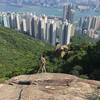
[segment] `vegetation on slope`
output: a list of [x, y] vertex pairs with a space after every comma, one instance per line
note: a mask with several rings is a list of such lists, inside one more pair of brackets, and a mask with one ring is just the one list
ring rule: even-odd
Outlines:
[[63, 66], [63, 72], [66, 73], [72, 74], [78, 76], [82, 78], [87, 78], [91, 79], [100, 80], [100, 66], [99, 68], [100, 64], [99, 60], [100, 58], [100, 41], [90, 38], [88, 35], [80, 34], [75, 34], [71, 39], [72, 44], [70, 46], [69, 44], [70, 52], [65, 59], [65, 64]]
[[87, 78], [91, 79], [100, 80], [100, 66], [99, 68], [100, 64], [100, 41], [98, 42], [96, 43], [98, 44], [92, 44], [84, 43], [78, 44], [74, 43], [76, 44], [71, 44], [70, 47], [70, 51], [68, 55], [66, 56], [65, 60], [65, 64], [63, 65], [63, 69], [64, 73], [68, 72], [69, 73], [83, 78]]
[[76, 34], [72, 37], [71, 38], [71, 42], [74, 43], [96, 43], [98, 41], [90, 37], [86, 34]]
[[[50, 52], [54, 51], [54, 47], [46, 43], [42, 42], [39, 40], [33, 38], [24, 34], [18, 33], [17, 31], [5, 28], [0, 26], [0, 79], [3, 80], [10, 78], [13, 76], [19, 75], [22, 74], [29, 74], [36, 73], [40, 66], [40, 56], [44, 54], [44, 56], [47, 52], [51, 51]], [[59, 65], [56, 63], [59, 63], [59, 60], [54, 58], [55, 57], [49, 56], [51, 57], [46, 56], [47, 62], [47, 67], [48, 71], [52, 72], [56, 72], [57, 64], [59, 68]], [[49, 65], [49, 69], [48, 67]]]
[[57, 56], [56, 55], [54, 51], [55, 49], [54, 47], [47, 43], [42, 42], [39, 40], [33, 38], [24, 34], [18, 33], [17, 31], [5, 28], [0, 26], [0, 81], [3, 81], [12, 77], [15, 76], [23, 74], [32, 74], [37, 72], [40, 66], [40, 56], [43, 55], [45, 56], [47, 62], [46, 63], [46, 67], [48, 72], [52, 72], [57, 73], [57, 72], [62, 73], [72, 74], [77, 76], [79, 77], [91, 79], [100, 80], [100, 41], [94, 44], [84, 43], [73, 43], [69, 45], [70, 51], [67, 56], [63, 59]]

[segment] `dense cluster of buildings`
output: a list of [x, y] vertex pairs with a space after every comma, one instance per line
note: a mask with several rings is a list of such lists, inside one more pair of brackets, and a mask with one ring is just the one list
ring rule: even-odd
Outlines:
[[0, 12], [0, 25], [2, 25], [9, 28], [16, 29], [21, 32], [24, 33], [25, 33], [33, 37], [43, 41], [46, 42], [47, 42], [53, 45], [59, 44], [61, 45], [65, 45], [70, 43], [70, 37], [74, 35], [74, 33], [85, 34], [86, 34], [93, 38], [98, 39], [100, 38], [100, 16], [91, 16], [87, 17], [84, 19], [81, 17], [79, 20], [78, 24], [79, 26], [75, 28], [73, 24], [74, 22], [74, 16], [75, 12], [73, 4], [69, 3], [68, 3], [64, 5], [63, 10], [63, 18], [53, 17], [48, 17], [44, 15], [38, 16], [37, 16], [33, 13], [27, 13], [9, 12]]
[[65, 5], [64, 8], [64, 18], [60, 19], [56, 17], [48, 17], [44, 15], [38, 16], [34, 15], [36, 14], [30, 13], [19, 13], [13, 12], [9, 13], [1, 12], [0, 15], [0, 24], [6, 27], [16, 29], [21, 32], [24, 33], [25, 33], [33, 37], [38, 39], [49, 43], [53, 45], [56, 45], [58, 43], [61, 45], [69, 44], [70, 42], [70, 37], [74, 34], [73, 21], [73, 16], [72, 5]]
[[74, 20], [74, 13], [75, 15], [74, 5], [72, 3], [68, 3], [64, 5], [63, 12], [63, 20], [64, 22], [67, 18], [68, 23], [69, 23], [73, 24]]
[[91, 37], [97, 39], [99, 39], [100, 35], [100, 16], [89, 16], [84, 19], [81, 17], [79, 21], [79, 28], [77, 33], [87, 34]]

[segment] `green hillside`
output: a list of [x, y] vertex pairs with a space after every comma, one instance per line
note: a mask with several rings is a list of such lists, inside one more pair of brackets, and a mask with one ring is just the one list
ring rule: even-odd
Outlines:
[[55, 53], [55, 47], [54, 47], [47, 43], [42, 42], [39, 40], [33, 38], [24, 34], [20, 33], [15, 30], [10, 29], [6, 28], [0, 26], [0, 82], [2, 82], [6, 79], [8, 79], [14, 76], [20, 75], [23, 74], [32, 74], [37, 72], [41, 64], [40, 63], [40, 56], [43, 55], [45, 56], [46, 60], [46, 67], [48, 72], [60, 73], [64, 73], [71, 74], [75, 75], [79, 77], [91, 79], [100, 80], [100, 41], [94, 44], [90, 43], [90, 44], [85, 42], [79, 43], [76, 42], [69, 45], [69, 52], [63, 59], [59, 56], [60, 55]]
[[99, 40], [94, 39], [90, 37], [86, 34], [76, 34], [72, 37], [71, 38], [71, 42], [74, 43], [95, 43]]
[[[0, 28], [0, 76], [1, 80], [3, 80], [11, 77], [14, 76], [22, 74], [29, 74], [36, 73], [40, 66], [40, 59], [39, 59], [41, 55], [42, 55], [46, 56], [44, 55], [48, 54], [48, 56], [44, 57], [48, 60], [47, 61], [48, 71], [53, 72], [55, 72], [55, 70], [57, 67], [57, 61], [59, 62], [58, 60], [52, 60], [56, 58], [52, 58], [52, 56], [53, 54], [51, 54], [54, 49], [54, 47], [49, 44], [42, 42], [39, 40], [33, 38], [24, 34], [18, 33], [17, 31], [2, 27], [1, 25]], [[50, 70], [49, 68], [50, 65]], [[56, 61], [56, 63], [54, 62]], [[52, 55], [50, 56], [49, 56], [50, 55]]]

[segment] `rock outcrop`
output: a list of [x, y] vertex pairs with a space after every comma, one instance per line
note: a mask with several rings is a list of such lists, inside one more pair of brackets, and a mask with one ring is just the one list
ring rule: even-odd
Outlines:
[[89, 100], [89, 98], [94, 98], [94, 100], [96, 100], [100, 94], [100, 82], [98, 81], [90, 80], [86, 80], [78, 78], [78, 77], [66, 74], [47, 73], [46, 73], [42, 74], [28, 75], [23, 75], [15, 77], [5, 82], [5, 84], [0, 84], [0, 100]]

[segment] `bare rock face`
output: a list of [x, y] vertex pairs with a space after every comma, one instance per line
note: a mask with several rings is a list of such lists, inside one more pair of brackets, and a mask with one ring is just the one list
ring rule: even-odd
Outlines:
[[90, 96], [91, 97], [95, 98], [92, 100], [96, 100], [100, 94], [100, 83], [99, 81], [87, 80], [81, 79], [71, 75], [65, 74], [47, 73], [43, 73], [45, 74], [26, 75], [23, 75], [15, 77], [5, 82], [7, 83], [3, 84], [0, 84], [0, 100], [89, 100]]

